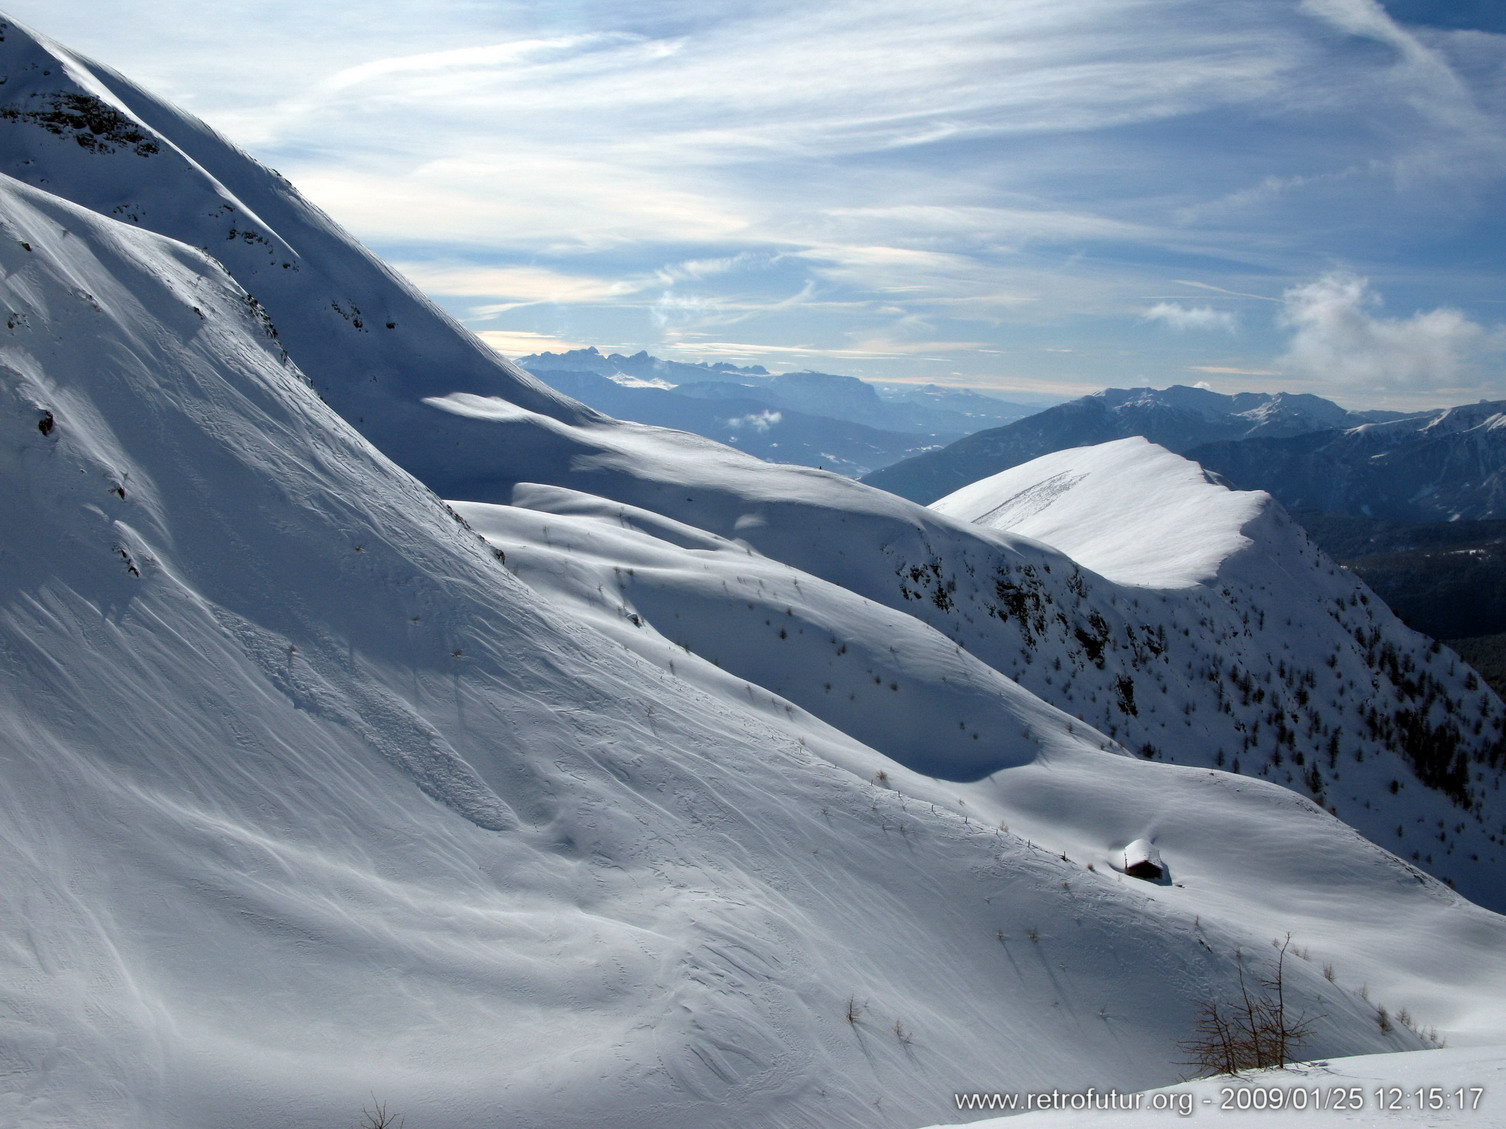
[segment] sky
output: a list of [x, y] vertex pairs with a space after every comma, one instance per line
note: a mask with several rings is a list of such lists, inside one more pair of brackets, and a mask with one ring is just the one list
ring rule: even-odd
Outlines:
[[6, 13], [192, 111], [273, 168], [506, 355], [580, 347], [983, 388], [1005, 395], [1071, 397], [1105, 387], [1204, 383], [1213, 389], [1312, 392], [1351, 406], [1422, 407], [1506, 396], [1506, 9], [1495, 0], [1189, 0], [392, 0], [385, 4], [274, 0], [8, 0]]

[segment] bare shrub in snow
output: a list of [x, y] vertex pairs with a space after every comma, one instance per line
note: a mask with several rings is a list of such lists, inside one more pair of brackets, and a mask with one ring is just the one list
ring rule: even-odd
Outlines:
[[1237, 1075], [1254, 1070], [1284, 1065], [1295, 1060], [1301, 1042], [1311, 1033], [1313, 1018], [1289, 1012], [1285, 995], [1284, 962], [1290, 940], [1283, 944], [1267, 973], [1249, 978], [1240, 966], [1237, 990], [1228, 1000], [1210, 999], [1199, 1012], [1193, 1037], [1178, 1044], [1190, 1057], [1184, 1064], [1192, 1067], [1197, 1075]]
[[385, 1103], [376, 1101], [373, 1096], [372, 1108], [363, 1107], [361, 1113], [361, 1120], [355, 1124], [355, 1129], [402, 1129], [405, 1123], [405, 1119], [389, 1112]]

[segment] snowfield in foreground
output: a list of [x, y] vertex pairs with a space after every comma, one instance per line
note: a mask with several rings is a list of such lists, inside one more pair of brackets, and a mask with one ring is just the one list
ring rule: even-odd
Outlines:
[[[0, 1071], [0, 1124], [75, 1129], [280, 1129], [350, 1124], [374, 1094], [415, 1128], [905, 1127], [957, 1119], [953, 1094], [976, 1089], [1139, 1089], [1173, 1082], [1200, 1009], [1291, 942], [1285, 990], [1313, 1025], [1307, 1052], [1327, 1056], [1422, 1050], [1436, 1032], [1456, 1048], [1499, 1046], [1506, 1007], [1506, 921], [1381, 845], [1438, 856], [1469, 893], [1499, 901], [1497, 701], [1337, 573], [1264, 506], [1207, 585], [1165, 589], [1120, 584], [1029, 538], [982, 529], [820, 472], [771, 466], [694, 437], [609, 421], [550, 394], [483, 350], [261, 167], [121, 80], [7, 24], [0, 190], [0, 522]], [[1254, 728], [1281, 757], [1236, 774], [1210, 765]], [[1168, 868], [1158, 883], [1123, 875], [1123, 847], [1149, 839]], [[1368, 838], [1283, 781], [1318, 768], [1313, 796], [1371, 823]], [[1458, 757], [1427, 757], [1446, 722], [1458, 736]]]

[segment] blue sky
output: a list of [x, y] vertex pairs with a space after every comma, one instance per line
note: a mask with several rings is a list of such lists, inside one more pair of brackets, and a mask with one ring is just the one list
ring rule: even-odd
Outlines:
[[1492, 0], [996, 0], [674, 0], [398, 0], [385, 4], [220, 1], [11, 0], [9, 14], [193, 110], [293, 182], [474, 329], [510, 355], [591, 344], [610, 349], [1067, 396], [1108, 386], [1205, 382], [1214, 388], [1312, 391], [1354, 405], [1419, 406], [1506, 395], [1506, 7]]

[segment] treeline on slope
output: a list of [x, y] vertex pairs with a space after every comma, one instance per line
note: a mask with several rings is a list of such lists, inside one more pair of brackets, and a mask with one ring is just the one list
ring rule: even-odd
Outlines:
[[[1215, 766], [1275, 780], [1306, 790], [1319, 804], [1336, 811], [1332, 785], [1345, 769], [1384, 748], [1397, 752], [1421, 784], [1439, 791], [1477, 822], [1484, 813], [1484, 790], [1476, 784], [1506, 769], [1506, 735], [1475, 672], [1463, 674], [1467, 693], [1480, 692], [1479, 713], [1450, 710], [1450, 691], [1433, 670], [1448, 667], [1436, 641], [1421, 656], [1407, 652], [1381, 630], [1369, 596], [1357, 588], [1333, 602], [1326, 612], [1351, 639], [1365, 670], [1383, 675], [1395, 696], [1357, 682], [1334, 651], [1318, 666], [1250, 653], [1248, 642], [1266, 629], [1266, 610], [1246, 603], [1240, 591], [1228, 586], [1187, 595], [1187, 610], [1197, 616], [1195, 637], [1209, 645], [1198, 662], [1187, 652], [1178, 671], [1164, 616], [1137, 624], [1138, 603], [1115, 625], [1096, 612], [1084, 615], [1087, 580], [1075, 567], [1062, 585], [1029, 564], [978, 576], [971, 560], [950, 561], [935, 557], [921, 561], [901, 560], [895, 570], [903, 599], [938, 610], [947, 635], [978, 648], [982, 640], [969, 638], [977, 613], [1019, 632], [1017, 662], [1001, 652], [988, 660], [1037, 694], [1052, 694], [1091, 724], [1147, 759], [1160, 759], [1164, 719], [1156, 710], [1142, 718], [1137, 696], [1165, 700], [1176, 682], [1179, 692], [1205, 699], [1197, 714], [1213, 725], [1209, 738]], [[1352, 703], [1355, 728], [1348, 729], [1332, 715], [1338, 701]], [[1192, 622], [1171, 619], [1173, 632], [1190, 639]], [[1433, 857], [1414, 850], [1413, 861], [1433, 865]]]
[[1301, 510], [1293, 515], [1327, 553], [1368, 584], [1410, 627], [1448, 643], [1499, 692], [1506, 688], [1506, 520], [1470, 521], [1415, 524], [1388, 522], [1362, 516]]

